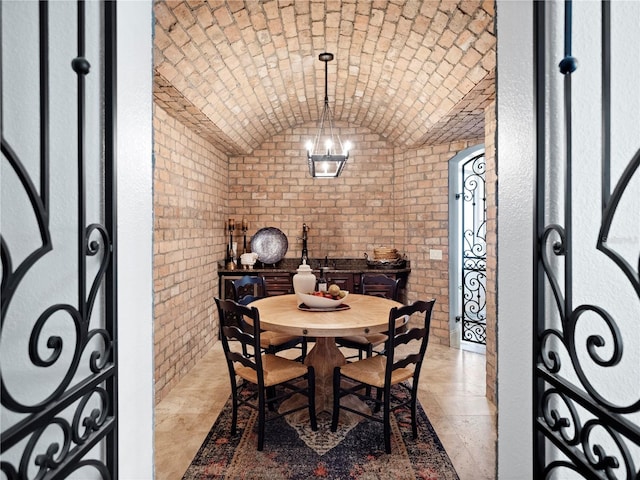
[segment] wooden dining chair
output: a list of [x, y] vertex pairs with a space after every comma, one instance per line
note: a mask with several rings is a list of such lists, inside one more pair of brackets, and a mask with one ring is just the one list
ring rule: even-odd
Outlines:
[[[394, 307], [390, 310], [388, 323], [389, 335], [384, 354], [373, 356], [341, 366], [335, 367], [333, 374], [333, 387], [334, 401], [331, 431], [335, 432], [338, 426], [340, 409], [346, 410], [383, 424], [385, 451], [391, 454], [391, 433], [390, 418], [391, 412], [404, 407], [409, 407], [411, 411], [412, 429], [413, 438], [417, 438], [417, 404], [418, 382], [428, 342], [431, 316], [435, 300], [418, 301], [408, 306]], [[372, 414], [364, 413], [341, 403], [341, 399], [348, 395], [355, 395], [361, 399], [374, 405]], [[400, 318], [415, 314], [425, 315], [419, 327], [408, 328], [405, 332], [398, 333], [397, 323]], [[392, 387], [401, 388], [409, 394], [406, 398], [400, 398], [397, 393], [392, 392]], [[343, 383], [343, 379], [350, 380]], [[372, 395], [375, 388], [375, 397]]]
[[247, 305], [253, 301], [267, 296], [265, 279], [263, 277], [256, 275], [244, 275], [238, 279], [233, 280], [231, 283], [233, 295], [233, 299], [237, 302], [243, 305]]
[[[361, 361], [364, 353], [367, 358], [372, 356], [376, 347], [385, 343], [388, 339], [387, 333], [376, 333], [377, 334], [347, 336], [336, 338], [336, 342], [339, 346], [357, 350], [357, 354], [345, 357], [349, 359], [357, 358]], [[398, 280], [382, 274], [369, 274], [363, 273], [361, 276], [361, 293], [367, 295], [373, 295], [398, 301]]]
[[[231, 383], [232, 397], [232, 412], [231, 435], [236, 434], [238, 409], [241, 405], [258, 410], [258, 430], [257, 451], [264, 449], [265, 422], [304, 409], [308, 409], [311, 428], [316, 432], [317, 426], [315, 407], [315, 372], [313, 367], [269, 353], [262, 353], [259, 309], [249, 306], [244, 306], [232, 300], [223, 300], [215, 298], [219, 316], [222, 335], [223, 348], [227, 363]], [[306, 397], [307, 401], [296, 405], [284, 412], [275, 413], [275, 406], [296, 394], [300, 394]], [[229, 341], [238, 341], [245, 346], [248, 355], [232, 350]], [[238, 385], [237, 377], [242, 378], [242, 382]], [[240, 325], [236, 324], [240, 318]], [[245, 389], [249, 394], [244, 394]]]
[[[300, 336], [294, 336], [266, 330], [261, 331], [261, 340], [262, 348], [268, 353], [276, 353], [295, 348], [300, 349], [300, 356], [296, 359], [304, 362], [307, 352], [307, 338]], [[245, 275], [238, 279], [231, 281], [234, 300], [238, 303], [245, 306], [256, 300], [267, 296], [266, 284], [263, 277], [259, 276]]]

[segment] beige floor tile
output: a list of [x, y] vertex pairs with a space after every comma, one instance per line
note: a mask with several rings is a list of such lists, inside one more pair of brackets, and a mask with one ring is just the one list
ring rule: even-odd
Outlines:
[[445, 414], [453, 416], [460, 415], [460, 416], [473, 415], [491, 415], [495, 414], [495, 407], [483, 396], [478, 396], [466, 395], [462, 396], [448, 395], [435, 395], [436, 399], [440, 405]]
[[191, 414], [181, 415], [173, 415], [156, 424], [156, 462], [155, 466], [156, 472], [156, 480], [171, 480], [180, 479], [190, 463], [193, 457], [201, 445], [215, 419], [219, 413], [219, 410], [210, 415]]
[[495, 477], [495, 468], [488, 458], [477, 461], [473, 453], [473, 449], [468, 447], [461, 442], [459, 437], [455, 434], [448, 434], [438, 435], [451, 459], [461, 480], [493, 480]]

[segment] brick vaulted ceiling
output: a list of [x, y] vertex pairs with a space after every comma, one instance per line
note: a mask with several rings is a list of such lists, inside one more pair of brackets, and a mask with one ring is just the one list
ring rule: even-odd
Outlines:
[[495, 59], [494, 1], [360, 0], [204, 0], [170, 1], [155, 1], [155, 51], [154, 94], [156, 102], [195, 131], [230, 155], [248, 154], [275, 134], [299, 125], [318, 122], [324, 98], [324, 65], [317, 56], [324, 51], [334, 53], [335, 59], [329, 63], [328, 95], [335, 121], [366, 127], [401, 149], [484, 136], [484, 108], [495, 96]]

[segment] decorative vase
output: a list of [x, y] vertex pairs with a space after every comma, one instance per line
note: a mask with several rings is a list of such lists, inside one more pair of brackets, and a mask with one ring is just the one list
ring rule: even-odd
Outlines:
[[297, 272], [293, 277], [293, 287], [295, 293], [309, 293], [315, 291], [316, 280], [316, 276], [312, 272], [312, 270], [310, 266], [306, 264], [306, 260], [303, 260], [303, 263], [298, 267]]

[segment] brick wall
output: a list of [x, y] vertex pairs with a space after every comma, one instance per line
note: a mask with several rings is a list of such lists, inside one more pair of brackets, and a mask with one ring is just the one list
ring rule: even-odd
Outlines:
[[217, 322], [214, 315], [214, 292], [218, 291], [216, 261], [224, 256], [226, 242], [221, 221], [226, 215], [227, 170], [227, 157], [156, 105], [154, 111], [155, 158], [154, 179], [154, 294], [155, 304], [154, 337], [155, 359], [155, 399], [158, 403], [180, 379], [211, 347], [217, 338]]
[[[364, 128], [339, 127], [341, 139], [350, 139], [355, 146], [352, 155], [340, 178], [314, 179], [308, 175], [304, 145], [315, 129], [313, 125], [289, 130], [275, 136], [249, 156], [230, 158], [229, 208], [235, 220], [245, 217], [249, 223], [249, 235], [261, 227], [276, 226], [287, 235], [289, 242], [287, 257], [298, 258], [301, 252], [300, 234], [303, 222], [310, 227], [308, 244], [310, 257], [362, 257], [365, 251], [371, 253], [374, 246], [386, 245], [398, 248], [413, 263], [409, 281], [409, 300], [435, 297], [437, 301], [432, 320], [432, 342], [449, 345], [448, 266], [448, 160], [460, 151], [482, 141], [460, 142], [401, 152]], [[443, 260], [430, 260], [428, 251], [432, 248], [443, 251]]]
[[[461, 150], [480, 143], [480, 141], [465, 141], [427, 147], [406, 151], [403, 157], [402, 177], [396, 180], [401, 186], [401, 202], [404, 212], [403, 219], [406, 225], [406, 252], [412, 263], [412, 271], [408, 282], [409, 300], [435, 298], [436, 302], [432, 316], [430, 342], [449, 345], [449, 263], [448, 240], [449, 231], [448, 220], [448, 161]], [[442, 260], [431, 260], [430, 249], [441, 250]]]
[[331, 258], [362, 257], [365, 251], [371, 253], [374, 246], [387, 245], [403, 248], [403, 239], [396, 234], [402, 224], [400, 211], [394, 199], [394, 149], [381, 137], [364, 128], [338, 127], [342, 141], [350, 140], [355, 147], [341, 176], [337, 178], [313, 178], [309, 176], [305, 147], [306, 140], [313, 138], [315, 124], [290, 129], [272, 137], [249, 156], [231, 157], [229, 168], [229, 207], [235, 219], [245, 218], [249, 224], [248, 236], [253, 235], [260, 228], [270, 226], [279, 228], [287, 235], [289, 247], [286, 257], [300, 258], [302, 246], [301, 236], [303, 222], [309, 226], [308, 241], [309, 256], [314, 258], [327, 256]]
[[486, 172], [487, 218], [487, 267], [486, 271], [487, 325], [486, 356], [486, 394], [489, 400], [496, 403], [497, 375], [497, 349], [496, 334], [497, 308], [496, 304], [497, 298], [497, 178], [496, 152], [495, 147], [496, 117], [495, 101], [485, 108], [485, 158], [487, 167]]
[[[471, 140], [402, 151], [394, 148], [381, 137], [364, 128], [337, 124], [342, 139], [352, 141], [354, 149], [342, 176], [331, 179], [314, 179], [309, 176], [304, 146], [315, 130], [315, 125], [306, 125], [287, 130], [273, 137], [250, 155], [228, 158], [157, 106], [155, 110], [156, 150], [155, 186], [155, 292], [156, 402], [160, 400], [216, 341], [217, 320], [213, 298], [218, 289], [216, 262], [224, 258], [227, 240], [224, 221], [231, 216], [238, 224], [243, 217], [249, 223], [248, 240], [261, 227], [276, 226], [288, 236], [289, 246], [286, 258], [300, 257], [302, 224], [310, 226], [308, 244], [310, 257], [359, 257], [380, 245], [394, 246], [407, 255], [413, 266], [408, 288], [410, 300], [435, 297], [437, 301], [432, 320], [431, 342], [449, 345], [448, 254], [448, 160], [460, 151], [483, 140]], [[495, 344], [487, 347], [488, 370], [495, 376]], [[442, 250], [442, 260], [430, 260], [429, 249]], [[494, 394], [495, 380], [488, 379], [487, 393]], [[495, 118], [488, 107], [487, 118], [495, 130]], [[489, 254], [495, 256], [495, 239]], [[486, 142], [492, 141], [493, 137], [488, 133]]]

